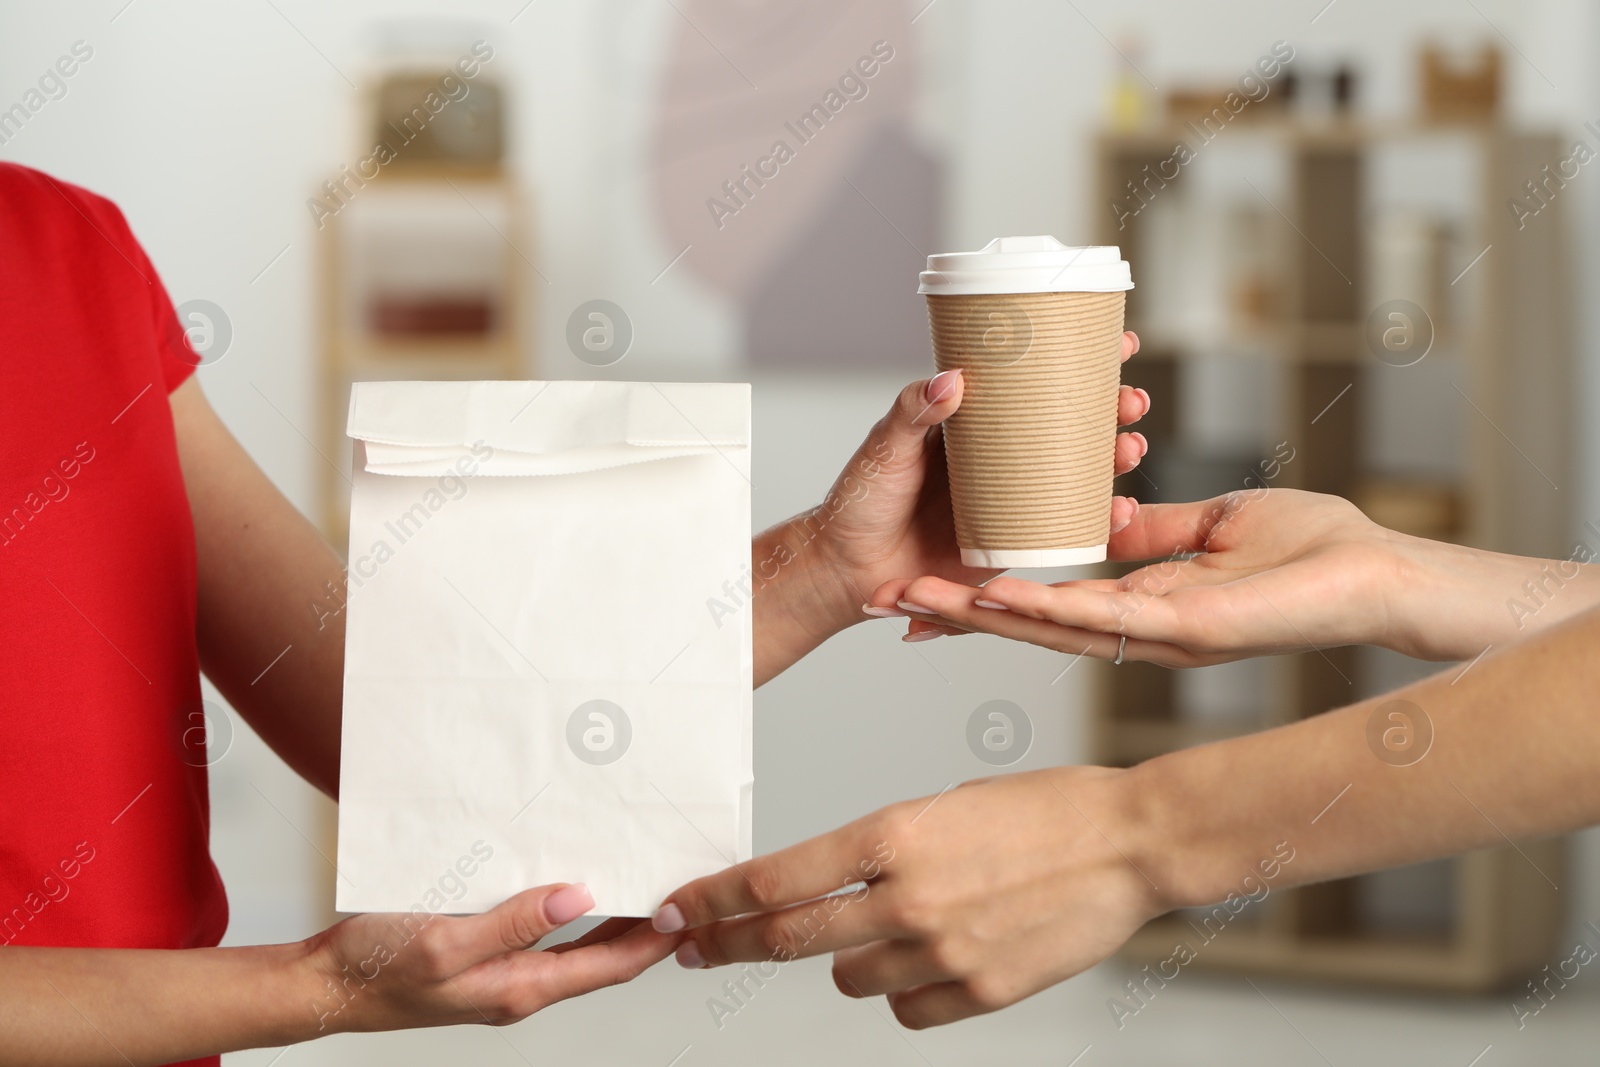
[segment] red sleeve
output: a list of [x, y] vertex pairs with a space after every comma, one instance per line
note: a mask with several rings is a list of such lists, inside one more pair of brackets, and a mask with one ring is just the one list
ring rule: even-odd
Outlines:
[[127, 276], [130, 286], [138, 286], [142, 276], [149, 316], [152, 362], [159, 364], [159, 373], [169, 394], [190, 377], [201, 361], [194, 349], [156, 269], [136, 238], [119, 208], [109, 200], [74, 185], [34, 171], [47, 183], [126, 260], [133, 269]]
[[149, 300], [154, 336], [165, 339], [159, 354], [160, 370], [167, 390], [170, 394], [193, 374], [200, 360], [189, 340], [185, 324], [181, 323], [176, 310], [158, 274], [141, 247], [135, 241], [133, 245], [150, 279]]

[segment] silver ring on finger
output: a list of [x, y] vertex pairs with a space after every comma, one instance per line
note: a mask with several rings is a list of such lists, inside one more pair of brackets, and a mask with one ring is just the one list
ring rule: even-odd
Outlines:
[[1127, 640], [1126, 634], [1120, 636], [1119, 643], [1118, 653], [1113, 661], [1113, 665], [1120, 665], [1124, 662]]

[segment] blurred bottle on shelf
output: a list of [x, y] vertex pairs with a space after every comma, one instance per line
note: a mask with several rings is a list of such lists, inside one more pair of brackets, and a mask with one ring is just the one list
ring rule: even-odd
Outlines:
[[1334, 72], [1332, 84], [1333, 101], [1335, 112], [1342, 116], [1348, 116], [1353, 109], [1356, 90], [1356, 73], [1348, 63], [1338, 65]]
[[1331, 68], [1302, 64], [1297, 72], [1284, 72], [1287, 84], [1280, 86], [1290, 111], [1299, 118], [1320, 122], [1349, 119], [1353, 115], [1359, 78], [1354, 66], [1348, 62], [1341, 62]]
[[1151, 90], [1138, 66], [1143, 57], [1143, 42], [1134, 35], [1124, 34], [1117, 47], [1120, 57], [1117, 73], [1112, 82], [1108, 98], [1108, 121], [1111, 129], [1118, 132], [1129, 132], [1143, 128], [1150, 123], [1153, 113]]

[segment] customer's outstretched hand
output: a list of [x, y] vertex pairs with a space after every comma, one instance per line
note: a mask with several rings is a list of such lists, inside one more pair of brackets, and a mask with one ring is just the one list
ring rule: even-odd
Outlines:
[[[683, 932], [676, 959], [688, 968], [745, 962], [776, 963], [833, 952], [835, 985], [848, 997], [886, 996], [901, 1023], [918, 1029], [1006, 1007], [1101, 962], [1145, 922], [1172, 907], [1143, 874], [1145, 832], [1127, 771], [1074, 766], [980, 780], [929, 798], [896, 804], [832, 832], [690, 883], [673, 893], [652, 920], [659, 931]], [[849, 893], [823, 897], [853, 884]]]
[[[1159, 560], [1118, 579], [1091, 579], [1044, 585], [1007, 575], [979, 587], [934, 576], [887, 582], [875, 590], [870, 604], [911, 615], [913, 632], [956, 633], [981, 631], [1070, 653], [1113, 658], [1126, 635], [1124, 658], [1186, 668], [1253, 656], [1368, 643], [1427, 660], [1464, 660], [1600, 603], [1600, 575], [1595, 568], [1491, 553], [1402, 534], [1378, 526], [1343, 498], [1283, 489], [1251, 489], [1197, 503], [1145, 505], [1109, 540], [1108, 556], [1115, 561]], [[1561, 594], [1540, 596], [1541, 609], [1518, 613], [1509, 603], [1527, 598], [1526, 581], [1553, 585], [1540, 575], [1553, 568]]]
[[[1494, 553], [1397, 533], [1375, 524], [1346, 499], [1295, 490], [1242, 490], [1195, 504], [1146, 504], [1108, 543], [1111, 560], [1159, 560], [1122, 577], [1044, 584], [1003, 576], [978, 587], [931, 576], [879, 585], [870, 604], [912, 616], [912, 633], [986, 632], [1070, 653], [1113, 659], [1126, 636], [1125, 659], [1181, 668], [1342, 645], [1379, 645], [1419, 659], [1471, 659], [1493, 644], [1507, 643], [1600, 603], [1600, 568]], [[1528, 599], [1527, 581], [1545, 586], [1538, 600]]]

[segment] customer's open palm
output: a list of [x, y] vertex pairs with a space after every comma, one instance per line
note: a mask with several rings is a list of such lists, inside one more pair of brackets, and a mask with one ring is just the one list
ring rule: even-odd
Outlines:
[[[1257, 655], [1378, 641], [1387, 635], [1389, 592], [1404, 586], [1402, 555], [1389, 549], [1398, 536], [1371, 522], [1352, 504], [1341, 498], [1297, 491], [1260, 489], [1236, 492], [1204, 502], [1141, 506], [1130, 523], [1110, 537], [1107, 554], [1114, 560], [1160, 559], [1119, 579], [1080, 580], [1048, 585], [1002, 576], [977, 589], [933, 577], [886, 583], [873, 593], [873, 605], [927, 608], [927, 612], [911, 611], [918, 630], [982, 631], [1067, 652], [1113, 658], [1126, 635], [1124, 658], [1175, 667], [1198, 666]], [[1400, 649], [1424, 657], [1429, 649]]]

